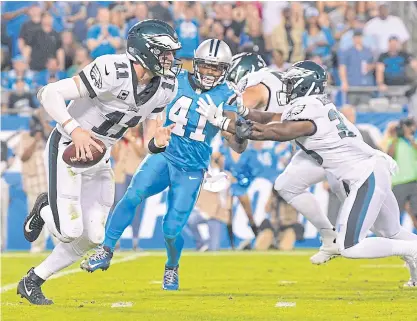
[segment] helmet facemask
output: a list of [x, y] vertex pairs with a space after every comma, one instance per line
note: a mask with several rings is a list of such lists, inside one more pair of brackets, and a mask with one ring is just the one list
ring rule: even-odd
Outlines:
[[225, 79], [228, 71], [230, 67], [230, 64], [221, 62], [215, 62], [207, 60], [194, 58], [193, 65], [194, 75], [201, 88], [206, 89], [204, 90], [209, 90], [222, 83]]
[[159, 63], [154, 66], [155, 71], [158, 75], [163, 76], [170, 78], [176, 78], [180, 71], [182, 67], [182, 63], [180, 59], [175, 58], [175, 54], [176, 50], [166, 50], [164, 51], [156, 47], [152, 48], [151, 46], [150, 51], [157, 59]]

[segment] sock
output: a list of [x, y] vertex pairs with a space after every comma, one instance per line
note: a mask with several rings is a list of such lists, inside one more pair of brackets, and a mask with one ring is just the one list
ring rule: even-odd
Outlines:
[[251, 224], [250, 226], [255, 236], [255, 238], [257, 237], [258, 233], [258, 229], [255, 223]]
[[234, 249], [234, 236], [233, 231], [232, 224], [228, 224], [227, 227], [228, 235], [232, 249]]
[[54, 219], [53, 218], [52, 210], [51, 209], [49, 205], [45, 206], [40, 210], [40, 215], [45, 222], [46, 225], [48, 229], [54, 236], [58, 237], [60, 234], [56, 228]]
[[176, 238], [169, 238], [165, 237], [165, 242], [167, 254], [167, 259], [166, 266], [171, 268], [179, 265], [179, 261], [183, 247], [184, 243], [184, 239], [180, 233]]
[[38, 266], [33, 270], [37, 275], [44, 280], [48, 279], [52, 275], [57, 272], [69, 266], [80, 259], [83, 254], [78, 254], [74, 249], [72, 243], [64, 243], [60, 242], [54, 249], [50, 255]]
[[323, 247], [333, 247], [335, 243], [335, 241], [337, 237], [337, 233], [334, 227], [331, 229], [323, 229], [319, 230], [319, 234], [321, 235], [322, 239], [322, 243]]
[[350, 248], [346, 249], [341, 252], [344, 257], [359, 259], [360, 258], [379, 258], [393, 256], [400, 256], [417, 255], [417, 242], [400, 240], [383, 238], [379, 237], [369, 237], [371, 238], [366, 238], [357, 244]]
[[395, 235], [389, 238], [391, 239], [402, 240], [417, 241], [417, 235], [413, 233], [408, 231], [402, 227], [400, 228], [400, 232]]
[[124, 231], [132, 222], [135, 216], [137, 207], [141, 201], [138, 196], [134, 203], [130, 198], [125, 195], [119, 202], [116, 206], [108, 222], [105, 235], [105, 239], [103, 245], [109, 247], [111, 251], [114, 251], [117, 243]]
[[323, 214], [320, 207], [318, 202], [312, 193], [308, 192], [303, 193], [298, 195], [293, 198], [288, 202], [296, 211], [300, 213], [309, 221], [315, 226], [318, 231], [320, 231], [323, 229], [333, 229], [334, 227], [330, 222], [327, 216]]

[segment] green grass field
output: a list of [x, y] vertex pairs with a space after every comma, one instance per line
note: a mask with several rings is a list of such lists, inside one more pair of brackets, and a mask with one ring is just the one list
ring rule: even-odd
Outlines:
[[[417, 320], [417, 289], [405, 289], [401, 286], [408, 278], [408, 272], [400, 259], [368, 260], [356, 260], [336, 259], [323, 266], [313, 266], [308, 259], [313, 252], [301, 251], [287, 254], [276, 252], [259, 253], [249, 252], [242, 253], [222, 252], [217, 254], [185, 252], [181, 262], [180, 274], [181, 288], [179, 292], [166, 292], [161, 290], [161, 282], [165, 258], [163, 252], [118, 253], [113, 260], [117, 262], [106, 272], [98, 271], [92, 274], [79, 271], [78, 264], [66, 269], [67, 273], [45, 283], [43, 289], [46, 296], [54, 300], [55, 305], [44, 307], [30, 306], [27, 301], [16, 295], [15, 285], [30, 267], [39, 263], [46, 255], [31, 255], [23, 253], [11, 253], [1, 256], [2, 276], [1, 281], [2, 293], [1, 312], [2, 320], [58, 321], [123, 320], [181, 321], [216, 320], [318, 320], [322, 321], [357, 320]], [[123, 307], [111, 307], [119, 301], [128, 306]], [[276, 305], [289, 305], [293, 306], [280, 307]]]

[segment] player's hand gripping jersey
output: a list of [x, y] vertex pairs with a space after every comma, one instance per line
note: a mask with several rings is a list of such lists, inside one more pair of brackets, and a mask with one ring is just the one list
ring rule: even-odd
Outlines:
[[197, 102], [201, 96], [205, 99], [205, 94], [209, 95], [217, 106], [223, 103], [223, 110], [237, 112], [236, 101], [236, 94], [232, 86], [226, 82], [215, 87], [204, 93], [193, 87], [194, 81], [191, 76], [187, 71], [182, 71], [178, 77], [178, 92], [175, 98], [167, 107], [167, 114], [165, 126], [175, 123], [170, 142], [163, 155], [179, 167], [188, 170], [192, 170], [207, 169], [212, 151], [211, 142], [214, 136], [218, 133], [219, 129], [207, 121], [207, 119], [195, 111], [198, 107]]
[[351, 123], [338, 111], [333, 103], [328, 99], [327, 95], [315, 95], [313, 96], [301, 97], [294, 100], [286, 106], [282, 116], [282, 121], [310, 120], [315, 124], [316, 130], [311, 136], [300, 137], [296, 139], [296, 144], [308, 154], [315, 159], [317, 163], [333, 174], [339, 179], [347, 180], [354, 182], [362, 179], [368, 176], [372, 170], [374, 162], [373, 156], [377, 154], [377, 151], [373, 149], [363, 141], [358, 129]]
[[[89, 97], [80, 98], [71, 102], [68, 107], [69, 114], [85, 129], [91, 129], [94, 134], [108, 146], [112, 145], [121, 138], [129, 127], [133, 127], [148, 118], [155, 119], [157, 114], [162, 112], [167, 104], [172, 100], [177, 91], [177, 82], [175, 78], [155, 76], [147, 86], [141, 86], [138, 82], [132, 63], [124, 53], [119, 55], [105, 55], [97, 58], [83, 69], [79, 75], [89, 93]], [[70, 139], [61, 126], [57, 125], [59, 131], [66, 137]]]

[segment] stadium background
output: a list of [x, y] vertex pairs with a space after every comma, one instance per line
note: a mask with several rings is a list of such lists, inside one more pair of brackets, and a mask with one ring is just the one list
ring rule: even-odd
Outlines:
[[[357, 67], [344, 55], [351, 40], [342, 36], [362, 28], [365, 42], [367, 24], [378, 16], [379, 4], [375, 2], [325, 2], [198, 2], [189, 4], [185, 2], [149, 2], [145, 3], [99, 1], [95, 2], [2, 2], [2, 110], [0, 139], [7, 143], [8, 155], [11, 159], [18, 148], [22, 132], [29, 131], [31, 115], [39, 106], [35, 94], [39, 86], [76, 74], [83, 66], [99, 55], [124, 51], [123, 45], [115, 46], [109, 40], [93, 46], [89, 40], [102, 37], [104, 24], [110, 37], [123, 39], [129, 27], [138, 21], [148, 18], [157, 18], [171, 23], [175, 26], [183, 44], [183, 49], [177, 54], [183, 59], [185, 68], [189, 68], [193, 51], [202, 40], [209, 37], [224, 39], [234, 52], [251, 51], [261, 54], [271, 68], [283, 70], [296, 60], [310, 58], [326, 66], [331, 76], [331, 94], [338, 107], [354, 100], [357, 111], [357, 124], [368, 131], [378, 146], [385, 137], [387, 125], [415, 112], [416, 95], [411, 91], [413, 84], [407, 75], [408, 69], [395, 70], [398, 82], [386, 89], [376, 86], [375, 76], [367, 77], [367, 83], [359, 83], [366, 77], [352, 78], [348, 88], [342, 88], [339, 73], [339, 66], [345, 62], [347, 70]], [[31, 246], [23, 239], [22, 224], [27, 212], [26, 196], [22, 188], [20, 157], [14, 157], [14, 162], [4, 172], [2, 176], [9, 187], [10, 202], [6, 217], [2, 217], [2, 226], [7, 220], [7, 241], [3, 250], [28, 250]], [[149, 198], [141, 210], [139, 235], [141, 248], [163, 248], [163, 239], [160, 227], [160, 220], [165, 211], [165, 193]], [[398, 16], [407, 30], [393, 26], [390, 32], [401, 42], [407, 38], [404, 45], [408, 65], [415, 66], [412, 54], [417, 49], [416, 14], [416, 2], [399, 2], [394, 4], [385, 3], [392, 15]], [[265, 212], [265, 205], [272, 187], [271, 169], [277, 175], [284, 167], [278, 163], [266, 165], [261, 175], [253, 181], [249, 189], [255, 220], [258, 224], [269, 214]], [[250, 238], [252, 234], [241, 206], [235, 205], [234, 232], [238, 239]], [[299, 221], [305, 225], [304, 240], [295, 245], [301, 247], [317, 247], [319, 243], [316, 230], [299, 215]], [[325, 37], [328, 45], [308, 49], [312, 40], [307, 22], [318, 18], [319, 31], [316, 38]], [[385, 51], [386, 44], [376, 39], [368, 48], [371, 53], [371, 62], [376, 62]], [[319, 199], [323, 211], [327, 211], [328, 195], [321, 183], [311, 189]], [[287, 29], [282, 27], [286, 14], [297, 37], [282, 41], [282, 32], [288, 36]], [[130, 227], [123, 236], [121, 247], [126, 248], [132, 247]], [[402, 223], [409, 229], [414, 229], [410, 216], [404, 214]], [[221, 237], [221, 247], [229, 247], [225, 225]], [[44, 47], [41, 40], [53, 51], [41, 59], [39, 55]], [[266, 147], [257, 151], [262, 164], [263, 153], [269, 153], [271, 148]], [[186, 229], [186, 247], [193, 247], [194, 243]], [[204, 237], [208, 237], [206, 225], [199, 227]], [[42, 36], [46, 33], [56, 40], [50, 42]], [[41, 24], [31, 21], [40, 18]], [[288, 46], [293, 48], [290, 58]], [[363, 93], [370, 96], [363, 100]], [[49, 240], [48, 249], [53, 246]]]

